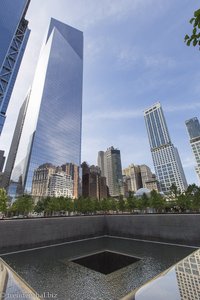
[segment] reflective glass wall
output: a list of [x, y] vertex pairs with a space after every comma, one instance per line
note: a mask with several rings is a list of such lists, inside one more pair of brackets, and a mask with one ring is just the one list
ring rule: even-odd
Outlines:
[[[33, 83], [24, 131], [25, 133], [29, 130], [29, 135], [30, 139], [24, 168], [23, 179], [24, 191], [31, 194], [36, 197], [47, 196], [62, 196], [74, 198], [78, 196], [79, 169], [81, 157], [81, 136], [82, 114], [82, 90], [83, 56], [83, 33], [52, 18], [46, 43], [42, 51]], [[21, 150], [24, 147], [25, 141], [22, 137]], [[28, 142], [26, 139], [26, 147]]]

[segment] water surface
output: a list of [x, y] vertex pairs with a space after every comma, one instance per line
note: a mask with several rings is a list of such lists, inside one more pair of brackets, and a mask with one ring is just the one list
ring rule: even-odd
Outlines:
[[[115, 300], [120, 299], [135, 288], [140, 286], [150, 279], [157, 275], [194, 251], [196, 249], [179, 246], [176, 246], [124, 239], [104, 237], [79, 242], [69, 243], [64, 245], [7, 255], [1, 257], [40, 294], [46, 295], [45, 299], [52, 298], [62, 300], [97, 300]], [[75, 263], [71, 259], [105, 250], [113, 251], [141, 258], [139, 261], [119, 270], [107, 275], [95, 271]]]

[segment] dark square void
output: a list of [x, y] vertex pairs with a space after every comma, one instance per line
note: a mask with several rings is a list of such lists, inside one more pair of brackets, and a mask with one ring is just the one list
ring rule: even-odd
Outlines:
[[139, 258], [136, 258], [132, 256], [128, 256], [123, 254], [107, 251], [103, 251], [95, 254], [72, 260], [72, 262], [74, 262], [80, 265], [84, 266], [88, 268], [104, 274], [106, 275], [111, 273], [120, 269], [136, 262], [140, 260]]

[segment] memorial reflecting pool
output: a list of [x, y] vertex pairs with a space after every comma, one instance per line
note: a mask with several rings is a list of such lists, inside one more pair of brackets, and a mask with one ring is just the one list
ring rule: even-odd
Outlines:
[[[117, 238], [104, 237], [79, 242], [75, 242], [53, 247], [7, 255], [2, 257], [8, 264], [40, 294], [46, 295], [46, 299], [51, 297], [52, 298], [61, 300], [65, 299], [70, 300], [80, 299], [89, 300], [93, 299], [112, 300], [121, 298], [150, 279], [154, 277], [191, 253], [197, 249], [186, 247], [176, 246]], [[102, 263], [108, 264], [111, 263], [111, 269], [105, 267], [102, 269], [98, 269]], [[90, 253], [92, 258], [88, 260]], [[121, 257], [120, 254], [127, 255]], [[99, 257], [94, 255], [100, 254]], [[114, 256], [110, 256], [113, 252]]]

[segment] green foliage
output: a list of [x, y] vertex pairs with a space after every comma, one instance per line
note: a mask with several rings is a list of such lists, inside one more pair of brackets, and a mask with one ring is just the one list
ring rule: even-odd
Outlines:
[[120, 197], [118, 203], [118, 210], [122, 212], [124, 212], [126, 207], [125, 203], [125, 199], [124, 201], [123, 196], [120, 195]]
[[169, 201], [165, 201], [165, 211], [168, 212], [177, 212], [177, 201], [175, 200], [171, 200]]
[[55, 198], [57, 197], [47, 197], [38, 201], [34, 209], [34, 210], [39, 213], [44, 211], [45, 215], [51, 215], [55, 213], [59, 213], [65, 211], [63, 212], [67, 212], [70, 214], [74, 209], [74, 205], [72, 199], [68, 198], [61, 197]]
[[[190, 19], [190, 23], [192, 24], [193, 28], [192, 34], [189, 36], [190, 35], [185, 35], [185, 39], [184, 40], [187, 46], [190, 46], [192, 44], [194, 46], [200, 46], [200, 9], [199, 9], [194, 12], [194, 17]], [[200, 50], [200, 47], [199, 48]]]
[[83, 198], [79, 197], [79, 198], [74, 200], [74, 212], [81, 213], [82, 211], [82, 204]]
[[165, 207], [165, 201], [164, 199], [157, 191], [153, 190], [152, 192], [151, 190], [150, 197], [150, 206], [156, 210], [156, 212], [161, 212]]
[[150, 206], [150, 201], [147, 195], [144, 193], [137, 201], [137, 208], [142, 211], [148, 209], [146, 208]]
[[133, 212], [134, 210], [137, 206], [137, 200], [134, 196], [133, 194], [129, 194], [129, 198], [128, 196], [126, 203], [126, 207], [129, 212]]
[[181, 194], [180, 190], [178, 190], [177, 186], [173, 183], [170, 188], [170, 194], [175, 200], [178, 196], [179, 195]]
[[85, 214], [89, 214], [94, 212], [95, 205], [94, 200], [88, 197], [89, 198], [82, 199], [82, 201], [81, 212]]
[[109, 198], [109, 207], [111, 211], [117, 211], [117, 201], [113, 198]]
[[29, 212], [33, 211], [34, 206], [34, 202], [31, 196], [25, 194], [25, 195], [18, 197], [16, 201], [12, 204], [11, 208], [11, 212], [13, 212], [15, 214], [20, 214], [25, 215], [27, 216]]
[[0, 189], [0, 212], [5, 213], [7, 208], [7, 195], [5, 189]]
[[35, 212], [40, 213], [45, 211], [44, 199], [40, 200], [39, 200], [35, 206], [34, 209]]
[[105, 198], [101, 200], [100, 204], [101, 210], [105, 213], [107, 213], [110, 209], [110, 202], [108, 198]]
[[191, 208], [192, 203], [191, 202], [191, 198], [187, 197], [188, 196], [184, 194], [180, 194], [182, 195], [179, 195], [177, 201], [177, 205], [181, 211], [181, 212], [185, 212], [186, 210], [190, 210]]
[[94, 211], [95, 213], [101, 210], [100, 201], [97, 199], [92, 200], [94, 201]]
[[69, 214], [69, 215], [73, 212], [74, 208], [74, 204], [72, 199], [71, 198], [67, 198], [66, 201], [66, 205], [65, 209], [62, 210], [65, 210], [66, 208], [66, 210]]
[[186, 194], [186, 197], [190, 200], [191, 204], [191, 208], [193, 211], [197, 211], [197, 213], [200, 209], [200, 189], [197, 185], [193, 184], [194, 185], [189, 185], [185, 194]]
[[[118, 201], [117, 199], [111, 197], [100, 200], [91, 198], [90, 197], [86, 198], [79, 197], [78, 199], [74, 199], [61, 197], [47, 197], [39, 200], [35, 206], [34, 211], [39, 213], [44, 212], [44, 215], [50, 215], [59, 214], [63, 212], [68, 212], [69, 215], [73, 212], [80, 214], [91, 214], [99, 212], [107, 213], [119, 211], [123, 213], [125, 211], [134, 212], [135, 209], [139, 209], [140, 211], [147, 212], [147, 208], [153, 208], [157, 212], [180, 212], [191, 211], [200, 212], [200, 188], [194, 184], [188, 186], [187, 190], [182, 195], [175, 185], [172, 185], [171, 189], [171, 199], [168, 201], [159, 193], [154, 190], [150, 192], [150, 197], [144, 194], [139, 198], [135, 198], [134, 193], [130, 193], [126, 201], [121, 194]], [[25, 195], [18, 198], [7, 212], [13, 213], [17, 215], [21, 214], [26, 215], [33, 210], [33, 201], [30, 195]], [[0, 189], [0, 211], [6, 211], [6, 204], [7, 198], [5, 190]]]

